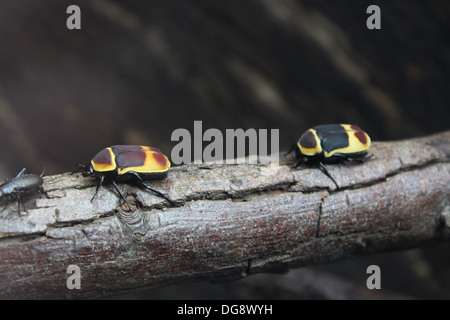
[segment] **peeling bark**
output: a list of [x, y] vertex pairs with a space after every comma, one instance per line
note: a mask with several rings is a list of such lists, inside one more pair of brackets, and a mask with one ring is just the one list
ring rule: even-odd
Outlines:
[[[412, 247], [449, 239], [450, 149], [450, 131], [429, 137], [395, 142], [374, 142], [371, 150], [373, 157], [364, 164], [348, 164], [328, 165], [328, 170], [342, 188], [336, 190], [334, 183], [318, 169], [306, 167], [295, 169], [287, 165], [273, 166], [247, 165], [187, 165], [173, 168], [167, 179], [153, 182], [152, 186], [170, 196], [177, 205], [171, 208], [166, 201], [145, 190], [126, 184], [120, 186], [136, 209], [130, 213], [121, 203], [113, 187], [108, 185], [101, 188], [94, 202], [90, 202], [97, 183], [96, 179], [68, 174], [44, 177], [43, 194], [31, 197], [25, 203], [26, 211], [18, 212], [16, 204], [10, 203], [0, 214], [0, 298], [93, 298], [171, 284], [203, 280], [234, 279], [261, 272], [284, 272], [288, 269], [347, 258], [358, 255]], [[77, 265], [81, 271], [81, 290], [69, 290], [66, 285], [68, 265]]]

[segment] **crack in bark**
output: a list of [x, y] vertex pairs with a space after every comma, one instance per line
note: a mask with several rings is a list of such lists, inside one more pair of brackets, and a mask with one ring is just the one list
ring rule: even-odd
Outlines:
[[325, 199], [328, 195], [326, 195], [322, 197], [319, 205], [319, 209], [317, 221], [317, 225], [316, 238], [319, 238], [320, 236], [321, 225], [320, 225], [322, 213], [323, 211], [323, 206]]

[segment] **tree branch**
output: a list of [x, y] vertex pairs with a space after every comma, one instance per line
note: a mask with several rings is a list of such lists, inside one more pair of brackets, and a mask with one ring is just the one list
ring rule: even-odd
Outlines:
[[[337, 190], [332, 182], [318, 169], [305, 167], [245, 165], [187, 165], [173, 168], [166, 180], [153, 182], [152, 186], [170, 196], [176, 203], [177, 207], [169, 207], [165, 201], [149, 192], [124, 183], [119, 185], [138, 210], [130, 212], [122, 205], [113, 187], [107, 185], [101, 188], [95, 202], [90, 201], [97, 183], [97, 179], [67, 174], [44, 177], [43, 193], [26, 201], [26, 212], [19, 213], [15, 204], [8, 205], [0, 215], [0, 298], [91, 298], [134, 291], [144, 288], [203, 280], [232, 279], [262, 272], [282, 272], [292, 268], [342, 259], [357, 255], [411, 247], [450, 239], [450, 162], [450, 131], [429, 137], [397, 142], [374, 142], [371, 150], [374, 156], [364, 164], [328, 165], [328, 170], [342, 188]], [[81, 271], [81, 289], [69, 290], [66, 285], [68, 265], [77, 265]]]

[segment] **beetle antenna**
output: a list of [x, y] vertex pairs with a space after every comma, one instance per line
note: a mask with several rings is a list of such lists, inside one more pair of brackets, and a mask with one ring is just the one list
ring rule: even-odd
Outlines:
[[86, 167], [87, 166], [80, 163], [76, 162], [73, 163], [78, 167], [78, 168], [74, 170], [71, 174], [77, 173], [85, 169]]

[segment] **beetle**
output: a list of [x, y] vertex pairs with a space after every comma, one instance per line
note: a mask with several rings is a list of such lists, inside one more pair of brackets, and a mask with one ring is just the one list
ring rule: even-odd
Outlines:
[[296, 155], [296, 167], [303, 163], [311, 163], [319, 166], [320, 170], [332, 180], [338, 189], [339, 187], [334, 178], [329, 173], [323, 163], [337, 163], [347, 161], [362, 163], [369, 159], [372, 156], [366, 157], [371, 144], [371, 140], [368, 134], [362, 130], [359, 126], [350, 124], [327, 124], [325, 125], [319, 125], [309, 129], [303, 134], [295, 145], [293, 145], [288, 154], [295, 149]]
[[161, 192], [151, 187], [144, 183], [145, 180], [164, 179], [167, 175], [171, 165], [168, 158], [157, 148], [147, 146], [135, 145], [115, 145], [103, 149], [94, 156], [89, 164], [85, 166], [79, 165], [83, 168], [82, 175], [85, 177], [93, 175], [100, 178], [94, 195], [91, 201], [95, 199], [99, 190], [105, 179], [110, 181], [131, 210], [131, 206], [121, 192], [116, 183], [119, 182], [131, 181], [151, 191], [167, 200], [172, 205], [174, 205], [173, 201]]
[[14, 200], [18, 200], [18, 208], [20, 213], [20, 200], [24, 197], [33, 193], [37, 192], [41, 189], [43, 182], [42, 176], [43, 174], [42, 172], [41, 176], [34, 174], [26, 174], [27, 169], [23, 168], [12, 180], [6, 181], [0, 185], [0, 201], [5, 201], [6, 202]]

